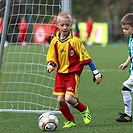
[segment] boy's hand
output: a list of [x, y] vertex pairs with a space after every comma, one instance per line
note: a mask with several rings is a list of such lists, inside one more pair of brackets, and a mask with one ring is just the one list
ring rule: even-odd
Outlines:
[[50, 74], [54, 69], [55, 71], [54, 64], [51, 62], [49, 62], [47, 65], [47, 70]]
[[93, 81], [95, 84], [95, 81], [97, 85], [100, 84], [103, 79], [103, 77], [101, 73], [97, 70], [97, 69], [93, 71]]
[[120, 68], [118, 69], [125, 70], [126, 67], [127, 69], [128, 65], [129, 64], [124, 63], [120, 65], [119, 67]]

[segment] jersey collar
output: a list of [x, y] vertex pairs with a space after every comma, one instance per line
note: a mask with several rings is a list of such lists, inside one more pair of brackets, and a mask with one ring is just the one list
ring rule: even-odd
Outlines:
[[64, 42], [71, 38], [73, 38], [73, 34], [71, 29], [68, 35], [65, 39], [60, 39], [60, 31], [57, 31], [56, 35], [56, 39], [57, 37], [60, 42]]

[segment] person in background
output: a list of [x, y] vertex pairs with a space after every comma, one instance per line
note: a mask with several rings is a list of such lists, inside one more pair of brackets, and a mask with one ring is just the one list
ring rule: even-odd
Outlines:
[[50, 44], [46, 58], [47, 62], [48, 62], [47, 66], [47, 70], [50, 74], [54, 69], [56, 72], [55, 82], [53, 94], [59, 97], [56, 99], [58, 100], [59, 108], [63, 115], [66, 119], [66, 121], [64, 124], [63, 128], [68, 128], [75, 127], [76, 125], [75, 119], [73, 115], [68, 106], [70, 103], [72, 107], [76, 109], [80, 112], [84, 122], [84, 124], [89, 124], [91, 120], [91, 116], [87, 105], [83, 104], [78, 98], [78, 88], [80, 80], [80, 76], [85, 65], [89, 66], [94, 76], [94, 80], [93, 80], [96, 84], [100, 84], [103, 78], [102, 74], [96, 68], [91, 58], [80, 39], [79, 38], [74, 36], [71, 29], [72, 29], [72, 18], [69, 12], [63, 11], [58, 14], [57, 21], [57, 25], [59, 29], [55, 36], [52, 40]]
[[[1, 13], [0, 16], [0, 44], [1, 42], [2, 33], [3, 25], [3, 19]], [[7, 47], [9, 43], [7, 37], [4, 44], [4, 47]]]
[[74, 17], [73, 16], [73, 21], [74, 27], [73, 31], [74, 35], [75, 36], [80, 38], [80, 32], [77, 19]]
[[54, 36], [55, 36], [58, 29], [57, 24], [57, 16], [54, 16], [51, 22], [51, 23], [53, 27], [52, 28], [52, 32]]
[[125, 15], [121, 20], [121, 26], [124, 34], [128, 39], [128, 52], [129, 54], [126, 61], [124, 63], [120, 64], [119, 69], [123, 70], [129, 66], [130, 63], [129, 75], [130, 74], [129, 78], [124, 82], [123, 83], [123, 87], [121, 93], [122, 91], [124, 105], [125, 109], [124, 108], [124, 113], [119, 113], [120, 117], [116, 118], [115, 120], [119, 122], [131, 122], [132, 120], [132, 99], [131, 92], [133, 92], [133, 13], [129, 13]]
[[23, 16], [20, 18], [20, 22], [18, 24], [19, 35], [18, 38], [19, 36], [18, 40], [21, 46], [25, 46], [26, 45], [27, 35], [27, 28], [28, 26], [25, 16]]
[[86, 22], [86, 28], [87, 40], [87, 44], [88, 46], [92, 45], [92, 41], [91, 43], [90, 38], [92, 32], [93, 26], [93, 20], [91, 16], [88, 16], [88, 18]]
[[50, 30], [50, 34], [51, 35], [47, 36], [45, 44], [46, 46], [50, 46], [49, 45], [52, 39], [55, 35], [58, 29], [57, 24], [57, 16], [54, 16], [50, 23], [51, 26], [49, 30]]
[[3, 19], [1, 13], [0, 16], [0, 42], [1, 40], [2, 33], [3, 23]]

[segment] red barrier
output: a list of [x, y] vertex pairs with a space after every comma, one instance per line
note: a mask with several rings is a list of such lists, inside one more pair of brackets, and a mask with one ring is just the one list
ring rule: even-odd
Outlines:
[[53, 32], [52, 34], [53, 30], [53, 27], [55, 26], [48, 24], [50, 25], [46, 24], [36, 24], [34, 27], [34, 43], [39, 44], [44, 44], [48, 42], [49, 41], [49, 37], [53, 36]]

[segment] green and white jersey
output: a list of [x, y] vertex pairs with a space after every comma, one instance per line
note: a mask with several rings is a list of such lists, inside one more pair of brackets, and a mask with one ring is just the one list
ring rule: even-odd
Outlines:
[[130, 66], [129, 73], [132, 74], [133, 74], [133, 35], [130, 35], [128, 38], [128, 51], [130, 58], [131, 63]]

